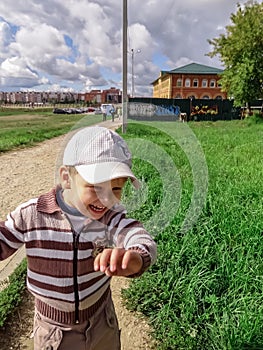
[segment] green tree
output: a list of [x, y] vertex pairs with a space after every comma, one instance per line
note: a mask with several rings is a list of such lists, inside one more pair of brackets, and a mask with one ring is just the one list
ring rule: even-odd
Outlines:
[[225, 68], [220, 81], [223, 91], [227, 92], [228, 96], [234, 98], [234, 104], [238, 106], [245, 104], [249, 106], [252, 101], [263, 96], [263, 3], [259, 3], [253, 0], [250, 0], [243, 5], [237, 4], [237, 10], [236, 14], [231, 13], [231, 24], [225, 27], [226, 33], [221, 35], [217, 38], [207, 41], [213, 46], [213, 50], [207, 55], [211, 57], [218, 55]]

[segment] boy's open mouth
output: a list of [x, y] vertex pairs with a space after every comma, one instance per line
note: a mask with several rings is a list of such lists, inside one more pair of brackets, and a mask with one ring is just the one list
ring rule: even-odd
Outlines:
[[97, 206], [90, 204], [90, 206], [91, 210], [97, 213], [100, 213], [104, 211], [106, 207], [102, 206]]

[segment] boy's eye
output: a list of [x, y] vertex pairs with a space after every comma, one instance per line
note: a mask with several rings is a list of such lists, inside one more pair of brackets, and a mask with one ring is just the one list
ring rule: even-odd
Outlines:
[[101, 191], [101, 187], [91, 185], [87, 185], [89, 186], [85, 186], [90, 190], [96, 192]]
[[110, 188], [107, 189], [101, 186], [95, 186], [89, 185], [88, 187], [90, 191], [95, 192], [93, 193], [99, 194], [103, 193], [105, 191], [109, 191], [109, 190], [116, 195], [117, 195], [121, 194], [122, 190], [122, 187], [116, 187], [118, 186]]
[[122, 189], [118, 187], [114, 188], [112, 188], [112, 191], [115, 192], [121, 191]]
[[101, 192], [102, 191], [102, 187], [94, 186], [93, 189], [95, 192]]
[[122, 189], [120, 188], [113, 188], [112, 191], [114, 194], [114, 195], [118, 196], [121, 195], [122, 191]]

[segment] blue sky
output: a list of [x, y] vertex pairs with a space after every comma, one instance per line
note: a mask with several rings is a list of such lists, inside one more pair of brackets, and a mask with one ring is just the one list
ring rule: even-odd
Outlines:
[[[122, 0], [44, 0], [29, 0], [25, 1], [9, 0], [0, 2], [0, 91], [37, 90], [64, 90], [83, 92], [93, 89], [102, 89], [113, 86], [122, 89]], [[129, 0], [128, 5], [128, 93], [131, 89], [131, 49], [134, 49], [134, 68], [135, 96], [152, 96], [152, 82], [158, 77], [161, 70], [169, 70], [193, 62], [223, 68], [217, 58], [212, 59], [206, 56], [210, 48], [207, 40], [217, 37], [224, 32], [225, 26], [230, 23], [230, 14], [237, 11], [237, 2], [232, 0], [143, 0]], [[240, 5], [246, 2], [239, 0]]]

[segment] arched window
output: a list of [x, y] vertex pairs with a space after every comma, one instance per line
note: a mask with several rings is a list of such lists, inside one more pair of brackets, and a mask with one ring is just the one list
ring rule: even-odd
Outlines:
[[186, 79], [185, 82], [185, 87], [190, 87], [191, 85], [191, 80], [190, 79]]
[[193, 87], [198, 87], [198, 83], [199, 83], [198, 79], [194, 79], [193, 82]]
[[223, 96], [219, 95], [218, 96], [217, 95], [215, 99], [220, 100], [222, 100], [222, 97]]
[[176, 85], [177, 87], [181, 87], [182, 85], [182, 79], [180, 78], [178, 79], [177, 80]]
[[208, 83], [207, 79], [203, 79], [202, 82], [202, 87], [205, 88], [207, 87]]
[[201, 98], [204, 99], [209, 99], [211, 98], [207, 95], [205, 95]]
[[216, 82], [213, 78], [210, 82], [210, 87], [212, 88], [216, 87]]
[[175, 99], [182, 99], [182, 96], [179, 94], [178, 93], [175, 97]]

